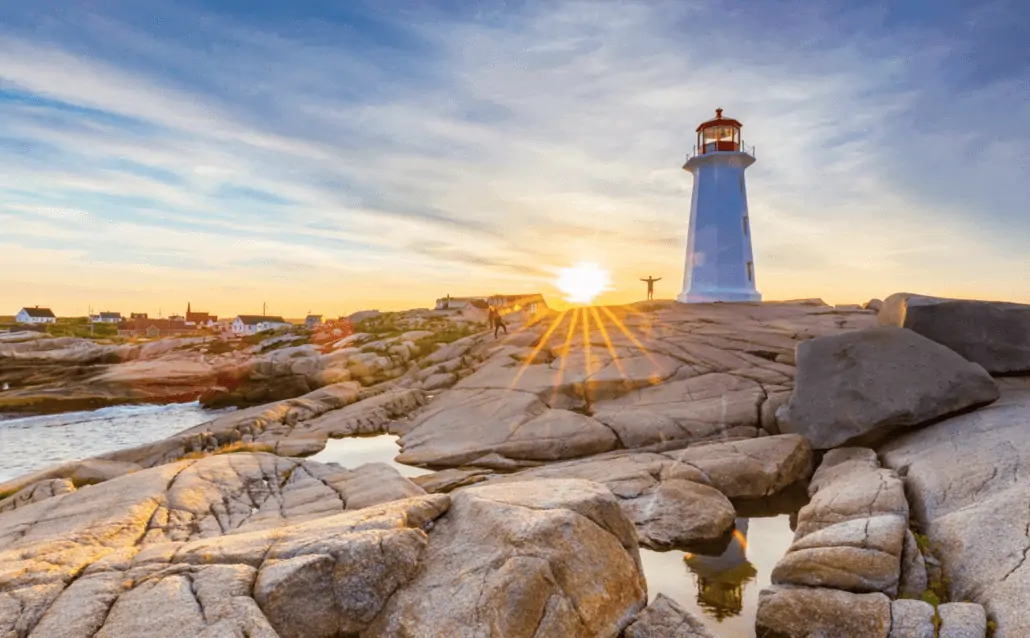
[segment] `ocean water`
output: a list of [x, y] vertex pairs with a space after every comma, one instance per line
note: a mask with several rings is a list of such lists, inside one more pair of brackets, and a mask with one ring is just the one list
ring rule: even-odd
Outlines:
[[5, 481], [54, 464], [91, 457], [103, 453], [156, 441], [215, 418], [228, 410], [213, 411], [202, 409], [197, 402], [183, 404], [116, 406], [90, 411], [24, 417], [0, 416], [0, 481]]
[[351, 469], [367, 463], [384, 462], [395, 468], [403, 476], [410, 477], [432, 473], [432, 471], [395, 462], [394, 458], [399, 454], [399, 448], [397, 444], [398, 437], [393, 435], [379, 435], [373, 436], [330, 439], [322, 451], [307, 458], [323, 463], [337, 463], [345, 468]]

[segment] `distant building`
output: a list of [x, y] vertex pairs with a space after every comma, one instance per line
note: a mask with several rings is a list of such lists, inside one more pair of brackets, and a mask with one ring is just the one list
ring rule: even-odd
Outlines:
[[192, 328], [183, 321], [168, 319], [151, 319], [145, 318], [126, 321], [119, 325], [118, 336], [123, 337], [144, 337], [154, 338], [186, 334], [192, 332]]
[[112, 324], [121, 323], [123, 319], [120, 313], [116, 312], [101, 311], [98, 315], [92, 316], [90, 318], [91, 323], [107, 323]]
[[217, 316], [212, 315], [206, 312], [192, 311], [191, 304], [188, 304], [187, 312], [185, 318], [186, 322], [200, 326], [209, 327], [214, 325], [218, 320]]
[[235, 319], [232, 324], [231, 328], [233, 333], [248, 335], [285, 327], [289, 327], [293, 324], [288, 323], [280, 316], [239, 315]]
[[56, 323], [56, 317], [50, 308], [42, 308], [36, 306], [29, 308], [22, 308], [15, 318], [17, 323], [26, 324], [45, 324]]
[[438, 310], [462, 310], [473, 307], [484, 308], [488, 306], [488, 297], [452, 297], [449, 295], [444, 298], [437, 299], [435, 309]]
[[148, 313], [130, 313], [130, 320], [133, 320], [148, 319]]
[[321, 325], [323, 319], [322, 315], [315, 315], [309, 314], [305, 320], [305, 324], [306, 328], [310, 329], [314, 329]]

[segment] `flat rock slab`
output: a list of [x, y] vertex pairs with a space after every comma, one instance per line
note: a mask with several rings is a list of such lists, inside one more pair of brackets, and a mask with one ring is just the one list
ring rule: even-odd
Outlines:
[[624, 638], [717, 638], [704, 625], [701, 621], [673, 600], [663, 594], [658, 594], [646, 609], [638, 615], [624, 633]]
[[898, 293], [886, 298], [878, 317], [879, 325], [906, 328], [948, 347], [967, 359], [980, 365], [992, 374], [1030, 373], [1030, 305], [1001, 302], [950, 299], [902, 293]]
[[968, 600], [983, 605], [997, 625], [995, 636], [1005, 638], [1030, 635], [1030, 614], [1025, 593], [1030, 590], [1030, 569], [1025, 560], [1030, 543], [1026, 530], [1030, 527], [1030, 483], [1025, 479], [1030, 473], [1030, 392], [1018, 389], [1004, 392], [998, 402], [969, 414], [958, 416], [902, 437], [880, 449], [884, 464], [904, 474], [907, 491], [912, 497], [912, 515], [929, 538], [935, 554], [941, 557], [953, 600]]
[[760, 592], [756, 622], [757, 636], [775, 636], [779, 638], [809, 638], [815, 636], [851, 636], [867, 638], [888, 638], [891, 627], [891, 601], [886, 595], [879, 593], [858, 594], [825, 588], [817, 588], [775, 586]]
[[610, 493], [597, 483], [573, 480], [494, 484], [467, 488], [453, 494], [451, 513], [437, 521], [417, 574], [396, 592], [366, 635], [423, 637], [452, 636], [456, 638], [524, 636], [617, 637], [646, 604], [646, 591], [633, 530]]
[[689, 443], [733, 436], [756, 436], [760, 425], [759, 409], [766, 396], [761, 384], [753, 380], [723, 373], [713, 373], [685, 379], [672, 381], [632, 392], [617, 399], [597, 403], [593, 415], [614, 430], [625, 447], [641, 447], [665, 441], [681, 441]]
[[876, 328], [846, 334], [810, 340], [799, 344], [796, 352], [797, 366], [794, 394], [778, 415], [780, 430], [804, 435], [811, 441], [813, 448], [821, 450], [850, 445], [877, 445], [894, 433], [993, 402], [1000, 396], [997, 385], [982, 367], [968, 361], [948, 348], [908, 330], [897, 328]]
[[396, 461], [407, 464], [440, 467], [455, 467], [473, 463], [478, 459], [492, 453], [515, 460], [550, 461], [580, 457], [612, 450], [617, 444], [616, 434], [595, 419], [567, 410], [550, 410], [535, 394], [513, 390], [472, 390], [454, 389], [439, 397], [422, 413], [417, 416], [400, 440], [402, 452]]

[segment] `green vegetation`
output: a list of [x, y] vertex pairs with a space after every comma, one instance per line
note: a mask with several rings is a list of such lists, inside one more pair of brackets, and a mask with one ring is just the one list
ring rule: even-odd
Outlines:
[[[935, 632], [940, 630], [941, 619], [937, 609], [940, 605], [949, 601], [948, 589], [949, 583], [948, 579], [942, 575], [929, 578], [927, 590], [922, 593], [918, 598], [934, 607], [933, 621], [935, 628]], [[912, 532], [922, 556], [932, 558], [940, 565], [938, 553], [928, 536], [912, 530]]]
[[451, 324], [433, 334], [417, 340], [415, 344], [418, 348], [418, 357], [423, 357], [432, 353], [438, 346], [451, 343], [475, 333], [473, 329], [469, 324]]
[[357, 322], [354, 326], [355, 333], [366, 333], [374, 335], [378, 339], [384, 339], [398, 336], [407, 330], [399, 325], [400, 313], [390, 312], [376, 316], [367, 318]]

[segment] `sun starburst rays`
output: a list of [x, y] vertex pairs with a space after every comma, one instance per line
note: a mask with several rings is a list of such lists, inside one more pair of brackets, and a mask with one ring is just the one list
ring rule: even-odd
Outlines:
[[[552, 407], [557, 404], [559, 394], [566, 383], [567, 378], [572, 378], [577, 387], [576, 394], [581, 394], [587, 405], [592, 405], [596, 397], [593, 377], [601, 367], [609, 364], [599, 360], [594, 348], [601, 345], [595, 342], [594, 330], [598, 330], [603, 346], [623, 383], [634, 383], [622, 358], [613, 340], [612, 326], [628, 340], [650, 363], [651, 371], [646, 382], [656, 383], [660, 380], [662, 367], [650, 350], [611, 308], [600, 306], [587, 306], [562, 311], [555, 317], [537, 342], [529, 356], [525, 357], [508, 387], [514, 389], [529, 369], [539, 358], [541, 351], [557, 339], [561, 339], [560, 343], [554, 343], [554, 353], [559, 360], [550, 386], [549, 403]], [[582, 353], [582, 358], [577, 357], [577, 347]]]

